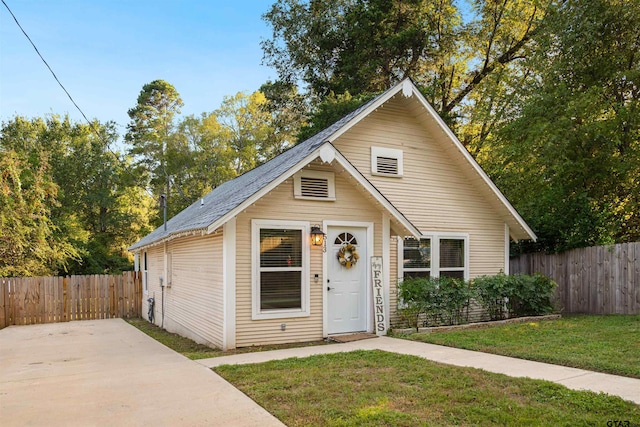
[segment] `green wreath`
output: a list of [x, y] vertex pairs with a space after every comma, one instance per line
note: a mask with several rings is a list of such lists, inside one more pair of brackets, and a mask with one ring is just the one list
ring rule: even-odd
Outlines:
[[348, 269], [357, 264], [359, 257], [358, 252], [357, 254], [357, 249], [354, 245], [350, 244], [344, 244], [338, 252], [337, 257], [340, 264]]

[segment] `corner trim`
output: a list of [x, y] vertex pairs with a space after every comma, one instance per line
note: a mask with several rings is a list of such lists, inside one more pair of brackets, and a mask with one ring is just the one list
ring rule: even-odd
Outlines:
[[233, 217], [223, 225], [223, 332], [223, 350], [234, 349], [236, 346], [236, 217]]

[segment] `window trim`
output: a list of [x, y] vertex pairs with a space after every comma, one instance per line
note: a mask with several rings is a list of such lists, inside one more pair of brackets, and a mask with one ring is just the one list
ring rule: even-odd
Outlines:
[[[371, 171], [372, 175], [377, 176], [391, 177], [400, 178], [403, 176], [403, 151], [399, 149], [395, 149], [383, 147], [379, 147], [371, 146]], [[377, 161], [378, 157], [382, 157], [393, 158], [397, 159], [398, 163], [398, 174], [393, 174], [378, 172], [377, 167]]]
[[[306, 317], [310, 316], [310, 248], [309, 239], [310, 223], [303, 221], [274, 220], [252, 219], [251, 224], [252, 246], [251, 250], [252, 254], [251, 260], [252, 264], [252, 320], [279, 319], [283, 318]], [[263, 271], [260, 266], [260, 229], [276, 229], [301, 230], [302, 243], [301, 247], [302, 251], [301, 284], [301, 308], [297, 309], [289, 309], [261, 310], [260, 291], [260, 272]], [[264, 272], [270, 269], [266, 266]]]
[[144, 251], [142, 255], [142, 272], [143, 290], [145, 295], [149, 294], [148, 279], [148, 252]]
[[[469, 280], [470, 251], [469, 248], [469, 233], [445, 232], [434, 232], [421, 235], [421, 239], [431, 239], [431, 268], [422, 270], [430, 272], [430, 277], [435, 278], [440, 277], [441, 271], [463, 271], [464, 280]], [[444, 239], [464, 240], [464, 267], [460, 267], [440, 268], [440, 241]], [[398, 256], [398, 279], [400, 283], [404, 278], [405, 273], [404, 264], [404, 238], [400, 237], [398, 241], [398, 254], [403, 256]], [[413, 269], [409, 271], [419, 271]]]
[[[294, 174], [294, 198], [304, 200], [327, 201], [336, 201], [335, 188], [335, 174], [329, 171], [307, 170], [302, 170]], [[326, 197], [303, 196], [302, 193], [301, 177], [320, 179], [326, 179], [328, 188], [328, 196]]]

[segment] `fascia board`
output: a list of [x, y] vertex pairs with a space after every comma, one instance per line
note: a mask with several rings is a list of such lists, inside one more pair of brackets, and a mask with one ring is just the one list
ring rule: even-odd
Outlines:
[[250, 206], [255, 203], [283, 182], [291, 177], [309, 163], [319, 156], [321, 148], [326, 144], [323, 144], [297, 163], [287, 170], [288, 171], [275, 179], [263, 188], [252, 195], [235, 208], [231, 210], [207, 227], [206, 233], [209, 234], [213, 232], [231, 219]]

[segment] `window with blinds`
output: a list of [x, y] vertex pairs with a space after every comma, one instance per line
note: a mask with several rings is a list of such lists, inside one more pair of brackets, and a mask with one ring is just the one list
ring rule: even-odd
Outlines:
[[259, 282], [260, 290], [260, 310], [295, 309], [302, 309], [302, 291], [301, 287], [302, 279], [302, 230], [274, 229], [262, 228], [259, 233], [260, 237], [260, 278]]
[[408, 237], [402, 241], [402, 275], [403, 279], [425, 277], [439, 277], [443, 276], [461, 278], [466, 278], [468, 265], [466, 247], [468, 237], [450, 237], [450, 235], [436, 235], [419, 239]]
[[427, 238], [420, 239], [410, 238], [404, 238], [403, 261], [403, 276], [405, 279], [423, 277], [429, 278], [431, 274], [431, 239]]
[[440, 276], [454, 277], [459, 278], [464, 278], [465, 262], [465, 255], [464, 240], [447, 238], [448, 239], [440, 239], [439, 256], [439, 264]]

